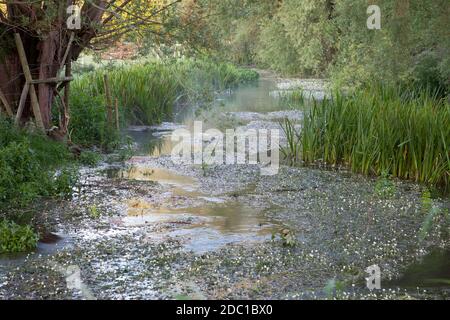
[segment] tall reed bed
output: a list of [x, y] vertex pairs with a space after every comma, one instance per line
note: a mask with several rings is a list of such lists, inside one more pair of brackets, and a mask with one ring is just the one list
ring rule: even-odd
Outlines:
[[77, 135], [83, 134], [83, 130], [88, 133], [80, 140], [93, 143], [88, 138], [94, 136], [96, 141], [105, 135], [94, 126], [96, 122], [101, 128], [104, 124], [106, 112], [104, 102], [105, 98], [104, 75], [108, 77], [112, 98], [118, 100], [121, 121], [134, 124], [156, 124], [164, 120], [170, 119], [175, 102], [180, 99], [192, 101], [212, 99], [215, 91], [220, 91], [231, 88], [240, 84], [256, 80], [259, 76], [255, 71], [239, 68], [227, 63], [217, 63], [210, 60], [183, 59], [181, 60], [157, 61], [148, 61], [136, 64], [126, 65], [119, 65], [96, 70], [82, 75], [73, 82], [71, 102], [72, 118], [72, 126], [76, 140]]
[[450, 107], [448, 100], [439, 98], [426, 90], [416, 92], [383, 86], [373, 86], [346, 96], [336, 92], [331, 99], [313, 103], [311, 110], [305, 117], [301, 137], [301, 159], [306, 163], [320, 162], [330, 165], [346, 165], [354, 171], [368, 175], [378, 175], [385, 173], [401, 178], [449, 189], [450, 175]]
[[84, 95], [90, 98], [100, 97], [101, 99], [105, 99], [104, 75], [107, 75], [112, 97], [118, 100], [120, 108], [124, 117], [131, 122], [154, 123], [160, 122], [170, 111], [179, 91], [178, 84], [173, 77], [170, 69], [161, 64], [154, 64], [121, 66], [105, 69], [99, 69], [95, 71], [87, 73], [76, 80], [73, 85], [73, 92], [75, 104], [72, 112], [76, 112], [78, 108], [76, 104], [78, 95]]

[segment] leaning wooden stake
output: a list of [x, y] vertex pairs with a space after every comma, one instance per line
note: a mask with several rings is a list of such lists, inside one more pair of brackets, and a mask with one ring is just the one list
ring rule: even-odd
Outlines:
[[17, 125], [19, 125], [22, 115], [26, 101], [28, 94], [30, 86], [27, 82], [26, 84], [25, 84], [20, 97], [18, 109], [16, 114], [15, 123]]
[[[68, 63], [69, 61], [70, 63], [71, 58], [69, 55], [71, 51], [71, 47], [75, 37], [75, 33], [73, 32], [71, 32], [70, 38], [64, 55], [61, 61], [60, 67], [60, 71], [63, 68], [66, 63], [66, 59]], [[66, 71], [66, 75], [67, 77], [67, 73]]]
[[45, 133], [45, 128], [43, 122], [38, 100], [34, 85], [31, 84], [33, 80], [29, 67], [26, 55], [20, 35], [17, 33], [14, 34], [15, 41], [22, 67], [25, 78], [28, 84], [30, 84], [29, 92], [30, 92], [31, 103], [37, 127]]
[[[8, 116], [13, 117], [13, 113], [11, 108], [8, 102], [6, 97], [1, 89], [0, 90], [0, 100], [3, 104], [8, 115]], [[1, 111], [1, 107], [0, 109]]]
[[[64, 130], [67, 132], [69, 124], [70, 118], [70, 86], [70, 82], [67, 82], [64, 88]], [[65, 73], [66, 78], [70, 78], [72, 77], [71, 73], [72, 68], [71, 61], [72, 56], [71, 51], [70, 52], [66, 52], [66, 54], [65, 58], [67, 58]], [[71, 38], [73, 42], [72, 35], [71, 37]], [[71, 43], [70, 41], [69, 48]]]

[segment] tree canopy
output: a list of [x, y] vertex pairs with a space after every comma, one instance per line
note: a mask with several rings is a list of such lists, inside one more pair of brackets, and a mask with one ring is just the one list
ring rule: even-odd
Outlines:
[[[10, 109], [16, 109], [20, 103], [20, 98], [26, 90], [25, 87], [31, 84], [26, 80], [23, 70], [24, 66], [17, 48], [18, 36], [23, 44], [26, 59], [31, 72], [31, 78], [40, 82], [37, 86], [37, 98], [44, 128], [48, 130], [51, 126], [51, 112], [54, 99], [62, 88], [68, 85], [56, 82], [49, 82], [49, 79], [55, 79], [66, 64], [77, 59], [82, 51], [87, 48], [99, 49], [111, 46], [115, 41], [128, 32], [138, 33], [144, 31], [158, 34], [160, 27], [164, 22], [166, 12], [181, 0], [83, 0], [63, 0], [42, 1], [28, 0], [24, 1], [9, 0], [0, 2], [0, 90], [5, 98], [3, 103], [12, 106]], [[31, 99], [24, 100], [25, 104], [21, 120], [26, 120], [31, 114], [34, 87], [29, 87]], [[80, 25], [74, 28], [67, 20], [74, 16], [80, 19]], [[33, 111], [36, 118], [36, 107]]]

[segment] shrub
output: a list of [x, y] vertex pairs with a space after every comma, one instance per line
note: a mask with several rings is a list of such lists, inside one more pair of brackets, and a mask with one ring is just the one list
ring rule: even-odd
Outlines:
[[28, 251], [33, 249], [37, 246], [38, 236], [29, 225], [21, 226], [13, 222], [6, 220], [0, 221], [0, 253], [11, 253]]
[[80, 154], [79, 161], [81, 164], [89, 166], [94, 166], [98, 164], [101, 161], [102, 157], [99, 153], [89, 151], [85, 151]]
[[[24, 208], [37, 198], [44, 196], [57, 196], [63, 194], [67, 194], [73, 185], [73, 179], [67, 179], [65, 167], [70, 160], [71, 156], [66, 147], [62, 144], [50, 140], [43, 136], [29, 133], [15, 127], [8, 121], [0, 118], [0, 210]], [[55, 171], [57, 167], [62, 167], [61, 174], [55, 175]]]
[[60, 170], [56, 175], [53, 180], [51, 185], [53, 190], [52, 195], [65, 198], [66, 197], [70, 197], [73, 191], [74, 187], [78, 181], [78, 171], [76, 167], [71, 167], [67, 166]]
[[24, 206], [28, 204], [35, 198], [42, 193], [42, 185], [48, 178], [38, 162], [34, 158], [33, 151], [30, 146], [29, 142], [12, 142], [0, 150], [0, 202], [10, 203], [16, 206]]
[[82, 146], [98, 145], [102, 145], [106, 144], [107, 137], [106, 132], [106, 114], [105, 101], [103, 97], [95, 95], [88, 91], [90, 89], [84, 89], [79, 82], [75, 82], [73, 88], [71, 98], [71, 117], [69, 125], [69, 130], [71, 139], [73, 142]]

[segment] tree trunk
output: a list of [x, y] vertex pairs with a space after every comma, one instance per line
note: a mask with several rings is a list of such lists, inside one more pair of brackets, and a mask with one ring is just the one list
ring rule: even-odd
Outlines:
[[[44, 40], [39, 43], [40, 54], [38, 59], [39, 69], [39, 75], [38, 79], [47, 79], [57, 77], [59, 69], [59, 60], [57, 56], [57, 41], [59, 37], [59, 33], [56, 31], [51, 31]], [[43, 122], [45, 128], [50, 130], [51, 124], [51, 108], [54, 96], [54, 90], [56, 86], [56, 83], [40, 83], [38, 86], [38, 90], [39, 104]]]
[[[67, 30], [65, 13], [68, 6], [72, 4], [74, 0], [66, 0], [58, 3], [58, 13], [51, 25], [47, 23], [46, 32], [37, 32], [32, 28], [11, 28], [9, 24], [5, 29], [0, 28], [3, 32], [0, 38], [0, 88], [15, 113], [18, 108], [21, 94], [26, 83], [17, 48], [11, 45], [14, 41], [13, 35], [15, 31], [20, 34], [33, 80], [43, 80], [58, 77], [62, 67], [71, 63], [64, 60], [67, 51], [67, 59], [76, 60], [81, 52], [97, 34], [97, 29], [101, 23], [107, 1], [101, 0], [85, 1], [81, 10], [84, 24], [80, 30]], [[9, 21], [17, 25], [25, 18], [32, 24], [39, 21], [46, 12], [45, 2], [38, 4], [13, 1], [7, 5], [7, 16], [0, 16], [0, 22]], [[39, 107], [44, 127], [48, 130], [52, 128], [52, 106], [57, 93], [56, 89], [58, 82], [42, 82], [34, 84], [38, 97]], [[23, 106], [23, 111], [17, 122], [22, 124], [30, 120], [33, 115], [30, 98], [27, 97]], [[64, 119], [60, 125], [64, 128], [59, 128], [59, 132], [67, 132], [68, 119]], [[68, 88], [64, 100], [68, 103]], [[69, 45], [75, 37], [73, 44]], [[60, 115], [64, 117], [69, 115]]]

